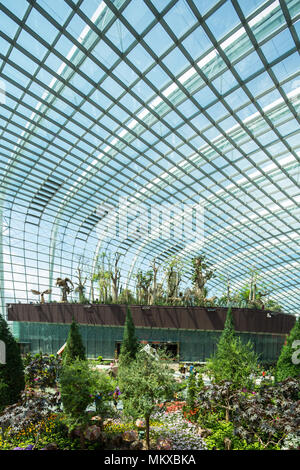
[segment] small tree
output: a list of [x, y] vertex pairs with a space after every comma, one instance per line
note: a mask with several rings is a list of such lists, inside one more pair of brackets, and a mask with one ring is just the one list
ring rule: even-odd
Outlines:
[[90, 418], [86, 412], [87, 407], [95, 401], [95, 397], [99, 392], [100, 380], [99, 371], [91, 369], [87, 361], [76, 358], [73, 362], [64, 365], [61, 371], [59, 382], [62, 403], [65, 415], [65, 420], [70, 432], [76, 428], [76, 429], [80, 430], [81, 447], [84, 448], [84, 431], [89, 422], [89, 418]]
[[246, 344], [244, 344], [239, 336], [235, 332], [231, 308], [229, 308], [227, 314], [223, 332], [218, 343], [216, 352], [209, 360], [207, 364], [208, 371], [212, 376], [215, 382], [219, 383], [223, 381], [227, 381], [232, 383], [232, 388], [238, 388], [242, 386], [252, 386], [252, 376], [258, 369], [258, 360], [257, 356], [253, 350], [253, 347], [250, 341]]
[[6, 405], [10, 405], [18, 401], [25, 387], [24, 368], [19, 347], [15, 339], [10, 331], [7, 323], [3, 316], [0, 313], [0, 340], [5, 344], [5, 364], [0, 364], [0, 407], [4, 408]]
[[276, 366], [275, 378], [278, 383], [288, 378], [300, 378], [300, 357], [299, 359], [300, 353], [297, 354], [297, 350], [300, 351], [300, 319], [299, 317], [294, 326], [291, 330], [286, 340], [286, 342], [283, 346], [279, 357]]
[[122, 343], [120, 353], [120, 365], [127, 363], [135, 359], [137, 352], [139, 348], [139, 342], [135, 330], [135, 326], [132, 317], [131, 311], [129, 307], [127, 307], [127, 313], [124, 328], [123, 342]]
[[135, 418], [144, 418], [146, 430], [146, 443], [147, 449], [150, 449], [150, 418], [153, 412], [157, 409], [157, 405], [163, 401], [172, 399], [177, 388], [177, 384], [174, 378], [174, 371], [168, 366], [167, 357], [163, 352], [159, 351], [155, 352], [151, 347], [151, 351], [147, 351], [140, 349], [136, 356], [136, 359], [126, 366], [121, 368], [118, 375], [122, 399], [125, 414]]
[[86, 359], [85, 350], [82, 340], [78, 325], [73, 318], [73, 320], [69, 332], [65, 348], [63, 352], [63, 365], [69, 364], [73, 362], [73, 361], [77, 359], [84, 360]]

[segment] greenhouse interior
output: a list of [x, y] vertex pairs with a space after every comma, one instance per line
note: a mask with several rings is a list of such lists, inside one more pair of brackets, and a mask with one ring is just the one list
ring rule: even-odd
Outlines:
[[95, 450], [107, 455], [137, 455], [139, 451], [189, 451], [192, 464], [207, 450], [258, 451], [300, 450], [300, 138], [300, 2], [294, 0], [0, 0], [0, 406], [0, 450]]

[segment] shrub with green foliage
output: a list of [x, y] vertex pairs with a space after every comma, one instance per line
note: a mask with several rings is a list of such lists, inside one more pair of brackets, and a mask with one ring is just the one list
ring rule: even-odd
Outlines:
[[[112, 392], [112, 383], [109, 377], [97, 370], [91, 368], [88, 361], [83, 361], [79, 359], [75, 359], [72, 363], [63, 366], [60, 374], [59, 383], [63, 408], [65, 415], [64, 421], [71, 434], [74, 429], [79, 430], [81, 447], [85, 447], [84, 431], [90, 420], [90, 417], [87, 412], [87, 407], [93, 403], [97, 397], [104, 401], [109, 398], [109, 392]], [[98, 414], [103, 409], [100, 405], [97, 410]]]
[[286, 342], [283, 346], [276, 365], [275, 380], [279, 382], [284, 380], [290, 377], [296, 378], [297, 376], [300, 380], [300, 353], [297, 354], [297, 350], [300, 350], [300, 319], [299, 317], [294, 326], [291, 330], [286, 340]]
[[253, 384], [253, 378], [258, 370], [258, 357], [254, 351], [251, 342], [244, 344], [239, 336], [235, 332], [231, 308], [229, 308], [226, 319], [223, 331], [219, 340], [215, 354], [207, 361], [207, 371], [212, 376], [212, 380], [216, 382], [228, 381], [232, 383], [232, 388], [246, 387], [250, 388]]
[[208, 447], [222, 449], [222, 441], [225, 437], [231, 441], [230, 445], [234, 450], [251, 449], [279, 449], [289, 434], [293, 434], [295, 439], [300, 437], [300, 403], [299, 399], [300, 383], [298, 379], [288, 379], [278, 384], [261, 386], [257, 391], [239, 390], [233, 390], [230, 382], [224, 382], [220, 384], [211, 384], [200, 391], [197, 397], [196, 404], [199, 410], [198, 421], [202, 429], [210, 430]]
[[118, 378], [125, 414], [135, 418], [144, 418], [146, 430], [146, 442], [148, 450], [150, 446], [149, 437], [149, 425], [151, 416], [157, 408], [157, 404], [172, 399], [177, 388], [176, 382], [174, 378], [174, 371], [169, 367], [166, 355], [161, 350], [147, 352], [142, 349], [136, 354], [136, 358], [119, 370]]
[[6, 321], [2, 315], [0, 315], [0, 340], [4, 342], [6, 350], [6, 364], [0, 364], [0, 410], [4, 408], [6, 405], [10, 405], [18, 401], [25, 387], [24, 368], [20, 352], [19, 346], [12, 334]]
[[59, 385], [64, 412], [68, 415], [74, 418], [75, 421], [80, 420], [86, 409], [94, 400], [95, 395], [98, 390], [99, 373], [97, 370], [93, 370], [89, 365], [87, 361], [84, 361], [77, 358], [72, 363], [64, 365], [62, 367], [59, 379]]
[[82, 360], [86, 360], [85, 348], [83, 344], [81, 335], [80, 333], [78, 324], [73, 320], [70, 328], [65, 348], [62, 355], [62, 360], [64, 365], [70, 364], [77, 359]]

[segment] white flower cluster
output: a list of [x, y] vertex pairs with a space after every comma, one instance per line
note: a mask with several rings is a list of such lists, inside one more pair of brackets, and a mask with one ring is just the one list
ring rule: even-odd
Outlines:
[[162, 438], [170, 440], [172, 444], [172, 450], [205, 450], [206, 446], [202, 438], [197, 433], [197, 426], [185, 419], [181, 411], [179, 410], [174, 412], [165, 412], [155, 416], [155, 419], [159, 419], [163, 424], [163, 426], [151, 426], [151, 433], [154, 433], [158, 435]]

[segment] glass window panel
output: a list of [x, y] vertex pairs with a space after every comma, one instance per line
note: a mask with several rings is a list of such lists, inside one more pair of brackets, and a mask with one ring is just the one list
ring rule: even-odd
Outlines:
[[48, 12], [50, 16], [54, 18], [59, 24], [63, 25], [72, 11], [70, 7], [66, 4], [64, 0], [56, 0], [55, 3], [55, 8], [53, 8], [53, 3], [51, 2], [47, 3], [46, 1], [40, 0], [39, 1], [39, 2], [44, 10]]
[[23, 54], [15, 48], [14, 48], [11, 53], [10, 55], [10, 59], [17, 64], [26, 71], [33, 75], [35, 71], [37, 68], [37, 63], [32, 60], [24, 54]]
[[200, 106], [204, 108], [205, 107], [213, 101], [217, 99], [216, 96], [211, 90], [208, 86], [206, 86], [200, 90], [195, 94], [193, 95], [194, 99], [198, 102]]
[[170, 37], [165, 30], [160, 24], [156, 24], [151, 30], [144, 38], [145, 41], [155, 54], [159, 57], [169, 48], [171, 47], [173, 43]]
[[140, 72], [143, 72], [153, 64], [153, 59], [147, 51], [143, 48], [141, 44], [137, 44], [130, 52], [127, 56], [127, 57]]
[[186, 58], [178, 49], [174, 49], [163, 59], [163, 63], [166, 65], [173, 75], [177, 76], [177, 75], [190, 66], [190, 64]]
[[164, 71], [159, 65], [157, 65], [149, 71], [146, 75], [146, 77], [154, 86], [160, 90], [166, 86], [170, 81], [171, 79]]
[[295, 53], [289, 56], [285, 59], [281, 61], [277, 64], [272, 67], [272, 69], [278, 81], [282, 81], [290, 75], [294, 73], [299, 73], [299, 56], [298, 52], [295, 52]]
[[179, 0], [171, 10], [164, 16], [164, 20], [165, 20], [172, 31], [179, 38], [189, 29], [196, 23], [196, 18], [184, 0]]
[[256, 10], [260, 5], [264, 3], [264, 0], [238, 0], [238, 2], [243, 12], [243, 13], [246, 17]]
[[117, 48], [122, 52], [126, 51], [135, 38], [122, 23], [118, 20], [116, 20], [113, 24], [109, 30], [106, 35]]
[[191, 116], [199, 111], [198, 107], [197, 107], [189, 100], [187, 100], [185, 101], [176, 108], [187, 118], [190, 118]]
[[238, 85], [238, 83], [231, 71], [227, 70], [227, 71], [223, 73], [218, 77], [214, 80], [212, 82], [213, 85], [217, 90], [220, 94], [224, 94], [228, 92], [230, 90]]
[[266, 72], [262, 72], [264, 73], [257, 75], [259, 76], [255, 78], [247, 83], [247, 87], [253, 96], [256, 97], [262, 93], [266, 92], [268, 90], [273, 87], [274, 87], [274, 83], [271, 78], [269, 74]]
[[225, 2], [221, 7], [217, 9], [217, 11], [212, 14], [206, 21], [208, 26], [218, 41], [222, 38], [230, 31], [241, 22], [235, 10], [230, 2]]
[[298, 36], [299, 41], [300, 39], [300, 20], [299, 20], [294, 23], [294, 27]]
[[257, 99], [257, 101], [262, 108], [271, 104], [272, 103], [273, 103], [279, 99], [282, 99], [282, 97], [278, 91], [276, 90], [273, 91], [268, 93]]
[[217, 0], [204, 0], [206, 1], [202, 1], [198, 2], [195, 4], [197, 8], [202, 16], [206, 14], [208, 12], [218, 3]]
[[229, 113], [221, 102], [219, 102], [215, 104], [207, 109], [207, 111], [212, 118], [216, 121], [219, 120], [227, 114]]
[[51, 22], [49, 21], [41, 14], [35, 9], [32, 9], [28, 18], [27, 17], [26, 23], [34, 32], [38, 31], [39, 36], [44, 40], [50, 44], [52, 43], [59, 32]]
[[295, 47], [295, 44], [290, 33], [288, 29], [287, 29], [282, 32], [278, 34], [269, 41], [261, 46], [262, 51], [264, 54], [268, 62], [270, 63], [282, 55], [286, 52]]
[[109, 77], [108, 77], [102, 82], [101, 87], [102, 88], [115, 98], [118, 98], [124, 91], [124, 90], [113, 78]]
[[243, 105], [249, 101], [249, 99], [247, 95], [242, 89], [238, 89], [231, 93], [223, 99], [229, 104], [229, 105], [233, 110]]
[[141, 0], [132, 0], [123, 12], [123, 16], [127, 19], [130, 24], [134, 23], [134, 28], [139, 34], [143, 32], [149, 24], [153, 21], [155, 17], [145, 3]]
[[242, 79], [244, 80], [250, 76], [254, 73], [261, 69], [263, 69], [263, 65], [257, 53], [254, 51], [236, 64], [235, 63], [235, 68], [239, 74]]
[[212, 44], [202, 27], [199, 26], [196, 30], [191, 33], [186, 39], [182, 41], [182, 44], [194, 60], [199, 59], [206, 51], [212, 47]]
[[114, 70], [114, 74], [120, 79], [127, 85], [129, 85], [133, 83], [138, 77], [138, 76], [125, 62], [121, 62]]
[[102, 40], [100, 40], [98, 44], [95, 46], [91, 52], [91, 56], [92, 55], [99, 60], [107, 67], [109, 68], [113, 66], [118, 59], [118, 55]]
[[140, 80], [137, 84], [132, 87], [132, 89], [139, 99], [140, 98], [142, 101], [147, 102], [152, 96], [153, 98], [154, 93], [153, 89], [148, 86], [143, 80]]
[[13, 21], [10, 17], [3, 12], [1, 10], [1, 21], [0, 25], [1, 31], [5, 33], [8, 36], [13, 39], [16, 33], [18, 28], [18, 24]]

